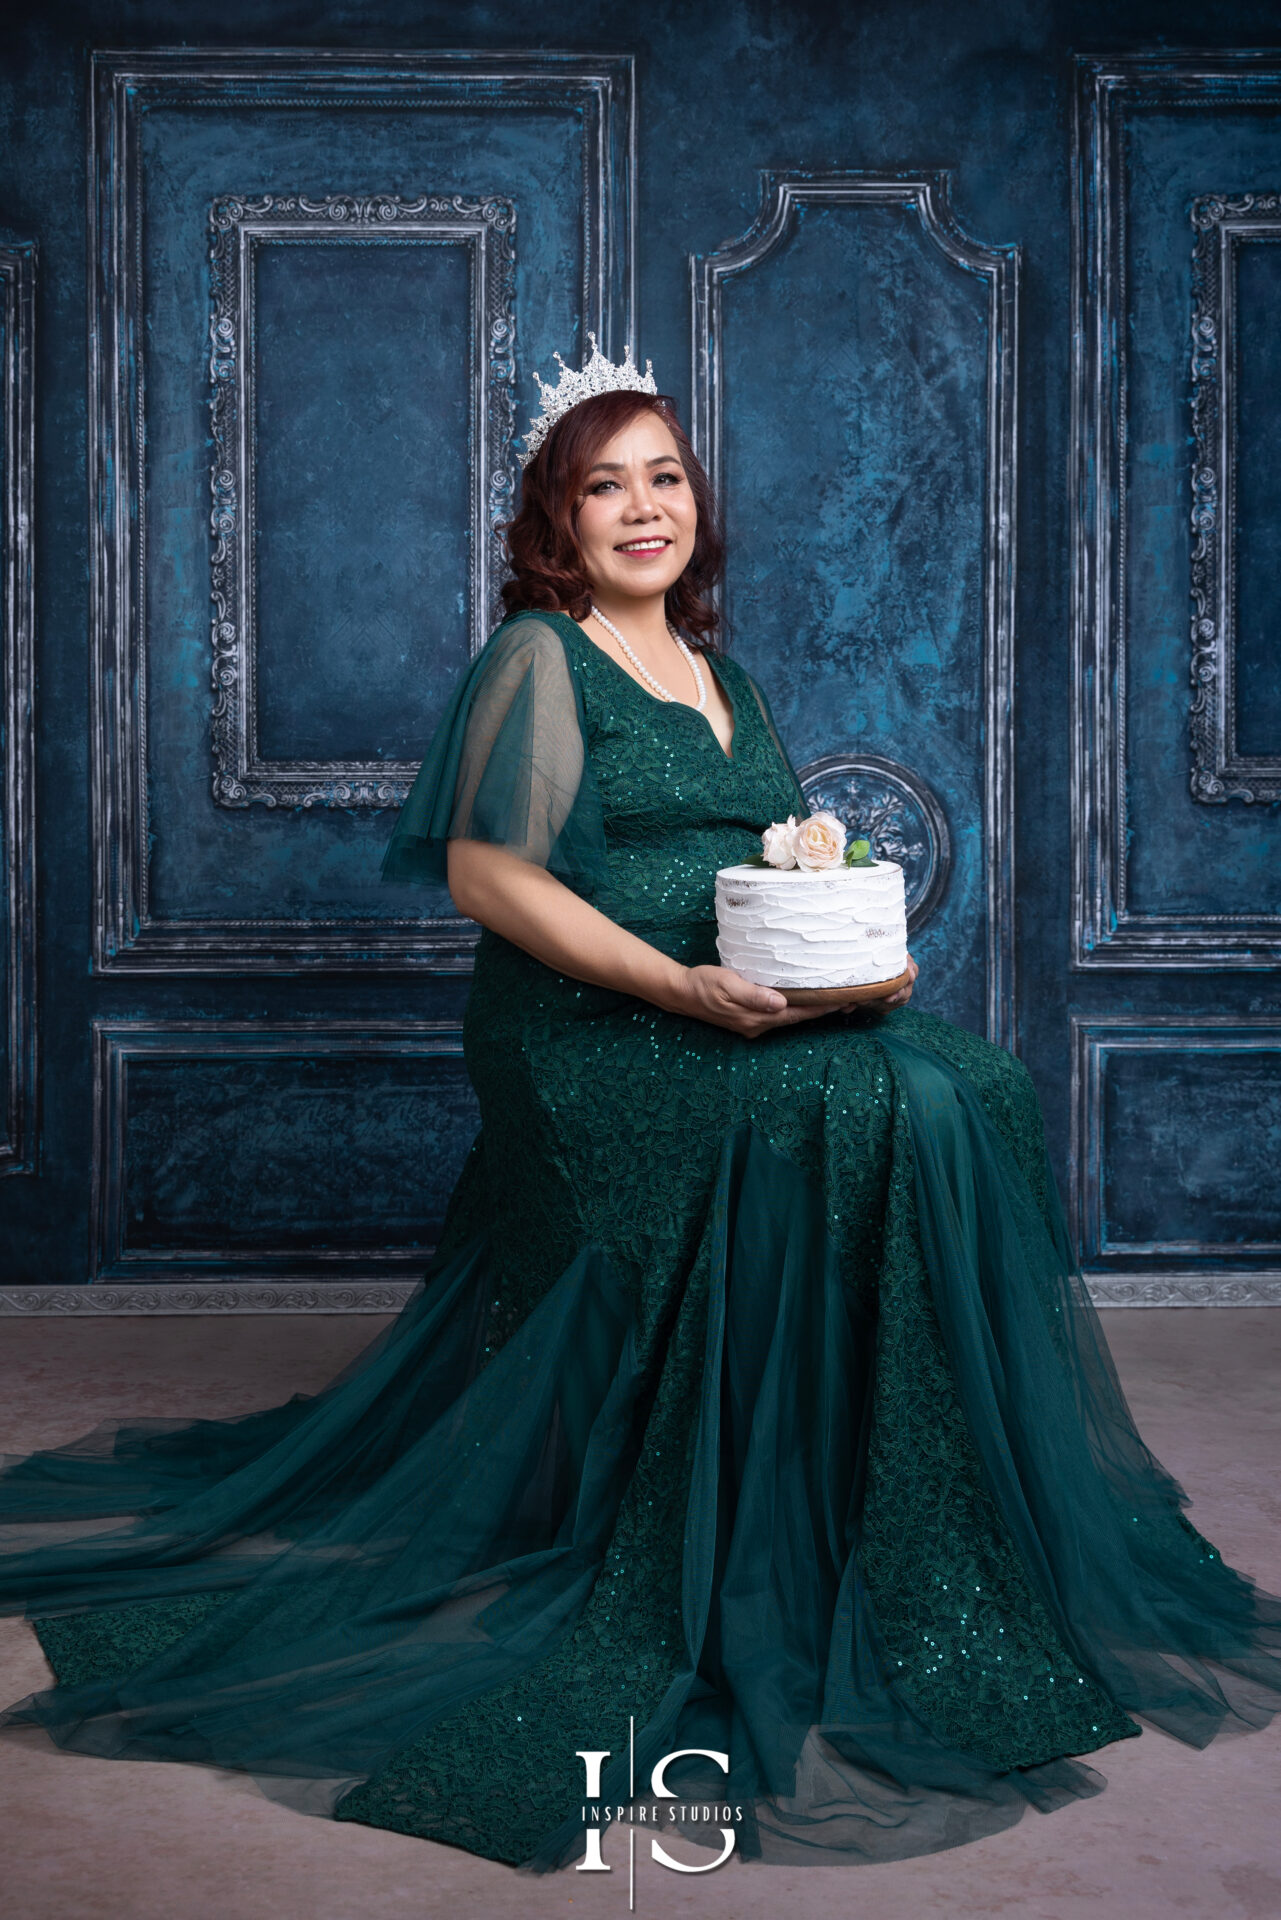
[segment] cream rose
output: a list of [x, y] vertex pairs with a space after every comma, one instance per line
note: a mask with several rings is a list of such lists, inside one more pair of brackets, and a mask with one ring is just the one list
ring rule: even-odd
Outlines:
[[821, 810], [810, 816], [796, 827], [792, 836], [792, 846], [797, 865], [805, 869], [816, 870], [838, 866], [842, 860], [846, 846], [847, 828], [831, 811]]
[[789, 815], [786, 824], [774, 823], [762, 833], [763, 858], [768, 865], [788, 870], [797, 864], [793, 846], [793, 838], [796, 828], [795, 816]]

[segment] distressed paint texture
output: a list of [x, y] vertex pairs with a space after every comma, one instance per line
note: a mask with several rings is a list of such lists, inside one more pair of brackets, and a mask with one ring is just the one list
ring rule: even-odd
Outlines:
[[1244, 1257], [1276, 1256], [1281, 1249], [1281, 1062], [1281, 1043], [1270, 1050], [1244, 1052], [1225, 1043], [1221, 1051], [1169, 1049], [1109, 1052], [1103, 1075], [1103, 1253], [1147, 1252], [1164, 1246], [1187, 1250], [1233, 1248]]
[[286, 1057], [269, 1061], [155, 1059], [131, 1065], [122, 1129], [124, 1257], [223, 1252], [228, 1262], [265, 1247], [297, 1252], [368, 1249], [430, 1249], [437, 1237], [444, 1206], [477, 1126], [475, 1103], [461, 1060], [338, 1060]]
[[469, 262], [460, 244], [340, 242], [264, 245], [257, 261], [254, 383], [256, 610], [262, 641], [256, 656], [257, 746], [264, 760], [409, 760], [420, 755], [423, 688], [443, 682], [468, 659]]
[[[565, 0], [552, 18], [512, 1], [381, 0], [376, 11], [284, 0], [54, 0], [8, 25], [0, 64], [0, 221], [41, 243], [38, 621], [42, 964], [40, 1174], [0, 1181], [0, 1281], [81, 1284], [101, 1248], [92, 1212], [94, 1021], [195, 1022], [225, 1032], [226, 1060], [156, 1062], [137, 1081], [115, 1187], [124, 1239], [151, 1280], [220, 1226], [228, 1271], [274, 1246], [310, 1255], [344, 1231], [346, 1203], [403, 1246], [430, 1230], [470, 1127], [455, 1080], [283, 1054], [269, 1065], [237, 1059], [230, 1027], [458, 1018], [466, 990], [419, 929], [455, 922], [446, 898], [378, 886], [389, 817], [376, 811], [216, 809], [210, 796], [208, 214], [229, 193], [508, 193], [517, 209], [517, 431], [523, 431], [535, 370], [581, 347], [582, 107], [500, 107], [492, 82], [471, 105], [332, 108], [305, 90], [281, 107], [251, 77], [233, 102], [219, 97], [142, 113], [138, 149], [142, 288], [136, 340], [146, 350], [146, 815], [137, 831], [151, 869], [104, 939], [95, 900], [117, 898], [130, 825], [91, 781], [89, 740], [116, 699], [140, 727], [130, 667], [91, 676], [85, 170], [88, 48], [397, 49], [407, 61], [440, 48], [492, 61], [503, 49], [636, 55], [636, 236], [615, 235], [639, 284], [633, 343], [689, 418], [691, 255], [707, 256], [749, 228], [765, 169], [948, 169], [959, 224], [985, 243], [1020, 243], [1015, 766], [1018, 1041], [1043, 1100], [1056, 1175], [1066, 1191], [1074, 1010], [1138, 1021], [1228, 1016], [1242, 1029], [1281, 1014], [1281, 984], [1269, 964], [1254, 970], [1072, 967], [1072, 56], [1098, 49], [1266, 47], [1277, 39], [1273, 0], [654, 0], [640, 21]], [[778, 259], [726, 292], [729, 605], [738, 657], [759, 674], [797, 762], [868, 751], [916, 767], [947, 808], [955, 871], [932, 927], [921, 938], [918, 1004], [982, 1026], [975, 643], [984, 465], [982, 290], [895, 216], [837, 213], [804, 222]], [[415, 328], [390, 267], [363, 305], [350, 261], [310, 309], [291, 270], [263, 287], [263, 380], [285, 430], [264, 447], [262, 723], [272, 744], [415, 755], [466, 652], [458, 528], [429, 524], [457, 492], [456, 367], [447, 267], [422, 265], [441, 328]], [[1197, 193], [1281, 190], [1281, 118], [1240, 109], [1227, 89], [1178, 109], [1146, 110], [1128, 136], [1130, 903], [1145, 913], [1277, 911], [1281, 810], [1196, 806], [1188, 795], [1190, 200]], [[1108, 1130], [1107, 1232], [1225, 1242], [1236, 1266], [1272, 1258], [1248, 1252], [1275, 1232], [1266, 1181], [1245, 1173], [1270, 1094], [1238, 1052], [1125, 1061]], [[1275, 254], [1250, 261], [1243, 280], [1243, 390], [1253, 394], [1241, 451], [1244, 726], [1277, 749]], [[450, 440], [421, 471], [389, 434], [393, 410], [405, 431]], [[355, 305], [355, 334], [322, 326], [323, 297]]]
[[1235, 533], [1237, 562], [1236, 707], [1237, 745], [1242, 754], [1281, 758], [1281, 634], [1277, 623], [1281, 599], [1281, 325], [1281, 214], [1277, 212], [1275, 237], [1239, 248], [1237, 256], [1238, 396], [1238, 435]]
[[766, 685], [796, 765], [836, 752], [873, 752], [917, 769], [944, 800], [954, 856], [947, 898], [913, 944], [914, 957], [932, 974], [930, 1006], [975, 1030], [983, 1028], [982, 609], [987, 330], [985, 285], [950, 262], [922, 229], [916, 207], [800, 205], [794, 231], [759, 265], [728, 281], [723, 291], [724, 485], [735, 565], [727, 601], [736, 653]]
[[[1199, 805], [1188, 792], [1188, 597], [1191, 489], [1186, 480], [1190, 425], [1188, 394], [1189, 322], [1192, 305], [1192, 236], [1187, 209], [1197, 193], [1274, 188], [1281, 175], [1281, 114], [1244, 110], [1229, 103], [1199, 101], [1191, 111], [1147, 108], [1127, 116], [1129, 299], [1126, 319], [1129, 375], [1126, 470], [1128, 544], [1126, 725], [1129, 847], [1126, 903], [1133, 912], [1275, 913], [1281, 905], [1281, 842], [1277, 813], [1270, 809]], [[1241, 470], [1241, 505], [1249, 517], [1256, 468]], [[1250, 549], [1238, 543], [1238, 563], [1243, 582], [1255, 565]], [[1274, 609], [1271, 675], [1280, 678]]]
[[0, 233], [0, 1174], [30, 1174], [36, 1165], [36, 911], [34, 756], [34, 588], [32, 566], [34, 471], [35, 286], [37, 247], [30, 239], [13, 242]]
[[[153, 525], [146, 561], [152, 914], [161, 919], [390, 918], [405, 911], [404, 899], [377, 881], [390, 816], [321, 808], [284, 816], [257, 808], [231, 814], [195, 798], [193, 777], [209, 768], [209, 512], [207, 355], [196, 346], [206, 334], [209, 297], [206, 233], [210, 200], [228, 192], [303, 192], [318, 198], [360, 184], [370, 191], [511, 194], [521, 231], [516, 307], [527, 341], [519, 392], [523, 403], [533, 390], [532, 369], [576, 334], [581, 256], [582, 135], [577, 113], [284, 108], [218, 104], [196, 108], [154, 107], [141, 115], [149, 507]], [[308, 429], [313, 445], [326, 431], [318, 410], [331, 400], [332, 446], [316, 467], [305, 519], [288, 538], [299, 541], [329, 520], [328, 552], [309, 568], [315, 587], [335, 568], [343, 596], [330, 602], [323, 682], [351, 687], [348, 646], [375, 639], [370, 689], [361, 691], [355, 717], [369, 739], [400, 702], [389, 745], [412, 759], [424, 744], [467, 655], [465, 573], [457, 567], [451, 591], [441, 585], [451, 546], [462, 559], [458, 530], [443, 545], [427, 513], [393, 497], [396, 482], [368, 420], [351, 436], [342, 432], [354, 368], [341, 343], [363, 340], [365, 378], [400, 386], [399, 357], [417, 391], [404, 425], [423, 444], [421, 505], [441, 504], [458, 484], [459, 378], [465, 378], [465, 337], [446, 277], [432, 275], [428, 349], [415, 354], [383, 272], [360, 291], [348, 265], [341, 296], [354, 302], [351, 333], [311, 325], [312, 364], [300, 368], [292, 399], [298, 428], [310, 374], [316, 410]], [[306, 588], [281, 631], [266, 624], [288, 601], [286, 578], [302, 557], [287, 548], [266, 558], [260, 643], [269, 668], [263, 706], [283, 742], [291, 721], [271, 699], [272, 673], [288, 676], [297, 657]], [[259, 307], [269, 389], [287, 376], [272, 326], [287, 289], [269, 268]], [[279, 546], [292, 485], [268, 454], [262, 490], [267, 539]], [[435, 433], [455, 444], [438, 464], [427, 448]], [[392, 508], [391, 523], [365, 539], [381, 508]], [[318, 727], [303, 694], [299, 726]], [[352, 531], [337, 535], [333, 516], [350, 514]]]

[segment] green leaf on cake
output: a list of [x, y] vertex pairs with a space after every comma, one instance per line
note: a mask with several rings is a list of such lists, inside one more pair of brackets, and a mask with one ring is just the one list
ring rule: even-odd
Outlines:
[[866, 838], [857, 838], [850, 843], [845, 852], [843, 864], [850, 867], [870, 866], [876, 864], [871, 851], [871, 842]]

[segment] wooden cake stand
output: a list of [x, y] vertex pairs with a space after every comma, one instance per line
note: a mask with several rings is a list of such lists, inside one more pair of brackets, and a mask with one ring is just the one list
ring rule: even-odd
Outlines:
[[835, 1007], [879, 1000], [910, 984], [912, 977], [910, 969], [905, 969], [901, 974], [891, 979], [852, 986], [824, 988], [780, 988], [789, 1004], [796, 1005]]

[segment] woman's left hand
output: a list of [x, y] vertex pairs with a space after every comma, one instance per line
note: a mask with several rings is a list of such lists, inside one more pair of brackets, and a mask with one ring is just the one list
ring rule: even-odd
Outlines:
[[906, 984], [888, 996], [873, 998], [854, 1003], [846, 1011], [862, 1013], [882, 1013], [906, 1004], [910, 1000], [914, 983], [919, 971], [918, 965], [909, 953], [907, 957], [907, 970], [910, 976]]

